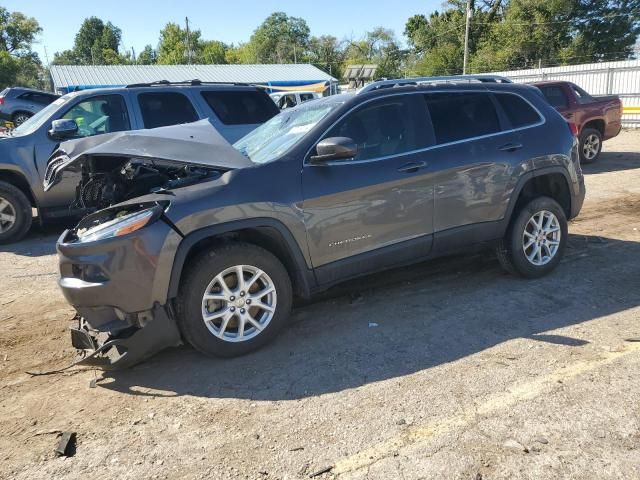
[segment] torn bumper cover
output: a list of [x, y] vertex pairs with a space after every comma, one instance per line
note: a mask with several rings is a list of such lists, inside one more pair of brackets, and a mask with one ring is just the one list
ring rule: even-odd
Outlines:
[[174, 322], [163, 307], [158, 306], [152, 313], [153, 317], [148, 323], [141, 327], [130, 326], [116, 318], [111, 325], [112, 331], [106, 331], [93, 328], [85, 317], [77, 316], [77, 326], [70, 327], [72, 346], [82, 351], [83, 358], [77, 363], [81, 365], [89, 365], [101, 367], [106, 370], [127, 368], [143, 361], [162, 349], [181, 344], [180, 334]]
[[59, 284], [66, 299], [76, 309], [78, 322], [71, 330], [72, 345], [83, 351], [85, 358], [79, 364], [97, 365], [107, 369], [125, 368], [140, 362], [167, 347], [180, 345], [182, 342], [167, 295], [167, 275], [156, 275], [156, 271], [172, 260], [173, 245], [178, 245], [173, 236], [177, 234], [164, 222], [160, 220], [124, 237], [86, 243], [76, 242], [73, 231], [65, 231], [57, 243], [60, 273]]

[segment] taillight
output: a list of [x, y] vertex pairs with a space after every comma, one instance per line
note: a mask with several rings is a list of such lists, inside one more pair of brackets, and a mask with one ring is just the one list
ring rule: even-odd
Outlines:
[[572, 122], [567, 122], [569, 128], [571, 132], [574, 137], [577, 137], [579, 132], [576, 124]]
[[0, 96], [0, 105], [3, 105], [5, 102], [5, 98]]

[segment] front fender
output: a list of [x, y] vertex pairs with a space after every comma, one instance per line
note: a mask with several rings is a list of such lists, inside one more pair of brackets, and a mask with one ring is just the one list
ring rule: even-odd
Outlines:
[[313, 287], [313, 278], [310, 272], [310, 263], [303, 253], [299, 243], [289, 229], [281, 221], [266, 217], [232, 221], [199, 229], [189, 234], [182, 239], [177, 249], [174, 259], [168, 289], [168, 299], [177, 297], [181, 277], [187, 258], [193, 247], [203, 240], [248, 229], [273, 228], [285, 243], [285, 247], [292, 257], [295, 267], [297, 280], [303, 296], [308, 297]]

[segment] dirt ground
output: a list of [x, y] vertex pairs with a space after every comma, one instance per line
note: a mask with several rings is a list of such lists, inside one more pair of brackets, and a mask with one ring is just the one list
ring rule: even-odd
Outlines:
[[[80, 369], [57, 375], [33, 377], [26, 373], [65, 366], [75, 358], [66, 330], [72, 313], [56, 286], [55, 241], [62, 229], [35, 230], [24, 243], [0, 248], [0, 478], [7, 479], [173, 479], [299, 479], [332, 467], [318, 479], [640, 479], [640, 342], [640, 315], [640, 131], [626, 131], [607, 143], [599, 163], [585, 167], [588, 194], [581, 216], [570, 225], [569, 249], [561, 266], [551, 276], [530, 282], [504, 274], [492, 254], [484, 252], [439, 260], [370, 277], [336, 289], [294, 312], [291, 325], [275, 343], [254, 354], [231, 360], [208, 359], [185, 347], [166, 351], [140, 366], [117, 374]], [[77, 450], [72, 458], [54, 456], [58, 430], [77, 432]]]

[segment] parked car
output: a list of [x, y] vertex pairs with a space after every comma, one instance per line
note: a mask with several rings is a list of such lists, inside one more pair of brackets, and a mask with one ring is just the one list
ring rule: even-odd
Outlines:
[[322, 94], [316, 92], [304, 91], [298, 91], [292, 92], [285, 93], [281, 92], [269, 94], [270, 96], [280, 109], [291, 108], [303, 103], [317, 98], [321, 98]]
[[12, 88], [6, 88], [0, 92], [0, 120], [10, 121], [14, 127], [22, 124], [36, 113], [60, 97], [51, 93], [31, 89], [16, 87]]
[[169, 84], [165, 82], [104, 89], [86, 90], [68, 94], [56, 100], [10, 133], [0, 138], [0, 243], [15, 242], [25, 235], [32, 223], [32, 207], [37, 208], [40, 223], [64, 217], [85, 215], [88, 211], [75, 204], [79, 175], [75, 172], [68, 172], [59, 188], [46, 194], [42, 187], [48, 159], [62, 140], [96, 136], [112, 132], [151, 128], [186, 123], [208, 118], [211, 124], [230, 142], [235, 141], [278, 113], [278, 109], [263, 90], [256, 87], [227, 84], [205, 84], [196, 81], [185, 84]]
[[[472, 83], [473, 76], [460, 83], [399, 86], [389, 80], [368, 86], [360, 94], [325, 97], [282, 112], [231, 146], [222, 139], [207, 134], [208, 125], [197, 124], [147, 133], [174, 140], [164, 143], [142, 138], [120, 141], [117, 136], [100, 145], [90, 139], [71, 145], [63, 144], [50, 163], [47, 188], [52, 187], [67, 168], [85, 170], [84, 186], [100, 176], [114, 177], [129, 199], [85, 217], [76, 227], [63, 233], [58, 242], [61, 290], [80, 315], [79, 325], [72, 330], [72, 345], [90, 352], [85, 363], [101, 361], [106, 368], [125, 367], [183, 339], [205, 354], [230, 357], [247, 353], [272, 340], [287, 323], [294, 294], [306, 298], [327, 287], [368, 273], [425, 260], [479, 244], [493, 245], [505, 270], [531, 279], [546, 275], [559, 265], [567, 240], [567, 220], [577, 216], [586, 194], [576, 141], [567, 123], [533, 87], [508, 83]], [[147, 189], [145, 171], [155, 169], [167, 176], [183, 168], [197, 173], [183, 184], [171, 177], [163, 187], [153, 182]], [[95, 159], [110, 156], [109, 169]], [[138, 155], [145, 149], [151, 150], [147, 159]]]
[[621, 119], [623, 111], [622, 102], [618, 96], [602, 96], [594, 97], [573, 83], [564, 81], [544, 81], [531, 84], [539, 88], [552, 106], [557, 109], [566, 120], [575, 126], [579, 137], [579, 149], [581, 161], [586, 164], [596, 161], [600, 154], [602, 147], [602, 142], [618, 135], [622, 127]]

